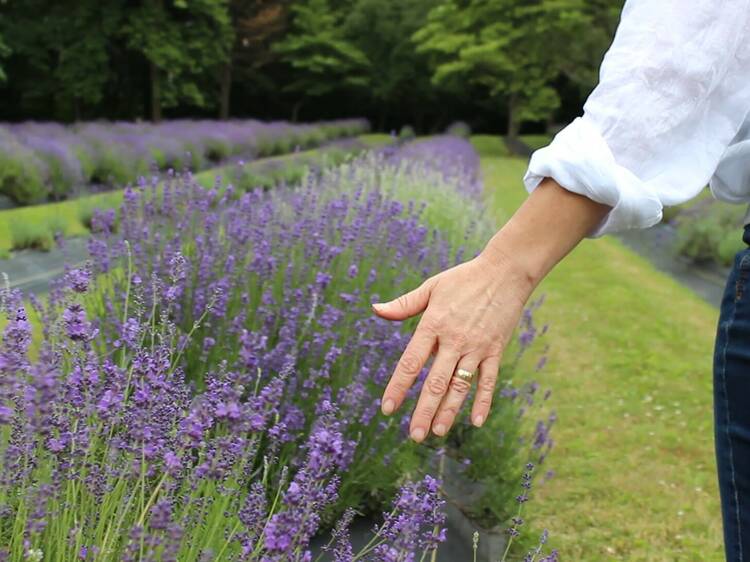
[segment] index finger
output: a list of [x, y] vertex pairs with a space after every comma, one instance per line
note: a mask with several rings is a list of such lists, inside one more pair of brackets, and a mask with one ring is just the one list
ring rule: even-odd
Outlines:
[[381, 409], [385, 415], [389, 415], [399, 408], [409, 390], [413, 385], [425, 364], [428, 360], [436, 343], [436, 335], [431, 331], [425, 328], [423, 324], [424, 316], [404, 351], [390, 380], [384, 392]]

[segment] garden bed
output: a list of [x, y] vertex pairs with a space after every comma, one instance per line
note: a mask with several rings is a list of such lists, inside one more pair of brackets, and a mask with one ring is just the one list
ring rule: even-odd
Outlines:
[[[411, 332], [414, 323], [392, 324], [371, 315], [370, 300], [411, 288], [425, 276], [473, 254], [495, 226], [483, 215], [476, 155], [466, 142], [441, 137], [419, 147], [368, 155], [324, 173], [308, 175], [295, 190], [210, 190], [185, 177], [126, 190], [116, 226], [113, 214], [95, 213], [90, 271], [69, 271], [44, 304], [35, 305], [46, 330], [37, 360], [29, 363], [30, 330], [19, 295], [3, 294], [8, 319], [1, 348], [0, 452], [4, 457], [0, 504], [0, 540], [12, 562], [47, 557], [88, 560], [306, 560], [311, 537], [336, 525], [334, 549], [350, 552], [346, 529], [355, 507], [384, 521], [358, 560], [390, 560], [430, 551], [441, 542], [444, 517], [439, 482], [426, 475], [432, 450], [443, 448], [466, 467], [466, 475], [489, 492], [474, 504], [477, 519], [508, 526], [530, 477], [526, 462], [542, 463], [551, 446], [545, 400], [531, 380], [542, 350], [531, 307], [505, 373], [513, 372], [514, 384], [506, 383], [482, 432], [463, 419], [449, 439], [431, 439], [429, 448], [413, 445], [403, 431], [410, 407], [388, 420], [379, 415], [379, 395]], [[535, 541], [526, 532], [511, 550], [515, 560]]]
[[[110, 192], [91, 195], [67, 201], [0, 211], [0, 259], [10, 257], [10, 250], [30, 249], [47, 250], [53, 246], [56, 236], [69, 237], [89, 234], [91, 218], [95, 210], [115, 209], [122, 201], [122, 189]], [[223, 187], [231, 182], [238, 188], [244, 190], [260, 187], [268, 188], [280, 182], [292, 183], [305, 174], [308, 169], [334, 166], [364, 150], [367, 145], [356, 138], [308, 151], [303, 151], [242, 164], [237, 163], [194, 174], [197, 181], [209, 189], [218, 181]], [[369, 140], [369, 146], [377, 145], [382, 139]]]
[[326, 142], [367, 132], [369, 125], [365, 120], [352, 119], [304, 125], [294, 125], [282, 122], [268, 123], [257, 121], [200, 121], [178, 120], [159, 124], [116, 122], [79, 123], [68, 127], [54, 123], [25, 123], [0, 125], [0, 194], [18, 205], [24, 205], [64, 199], [91, 191], [121, 187], [154, 170], [163, 171], [187, 168], [197, 171], [214, 166], [231, 157], [243, 157], [246, 161], [319, 146]]

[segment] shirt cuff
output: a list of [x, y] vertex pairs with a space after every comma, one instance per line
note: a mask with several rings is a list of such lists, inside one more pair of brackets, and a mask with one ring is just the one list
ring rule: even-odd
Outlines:
[[646, 184], [625, 167], [618, 165], [607, 143], [595, 126], [584, 117], [579, 117], [558, 133], [550, 145], [534, 152], [523, 180], [529, 194], [546, 178], [550, 177], [567, 190], [587, 197], [595, 201], [613, 207], [604, 219], [587, 237], [595, 238], [613, 232], [653, 226], [661, 220], [663, 207], [659, 199]]

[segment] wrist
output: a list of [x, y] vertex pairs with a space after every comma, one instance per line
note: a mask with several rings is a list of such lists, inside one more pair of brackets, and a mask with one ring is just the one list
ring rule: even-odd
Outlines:
[[529, 248], [511, 242], [508, 235], [501, 230], [489, 241], [479, 256], [492, 268], [498, 272], [498, 279], [502, 279], [503, 283], [507, 283], [509, 277], [521, 291], [524, 301], [530, 296], [543, 277], [541, 264], [535, 263], [534, 259], [526, 253]]

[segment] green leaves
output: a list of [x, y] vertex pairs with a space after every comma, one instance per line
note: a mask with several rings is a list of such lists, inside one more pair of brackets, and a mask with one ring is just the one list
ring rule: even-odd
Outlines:
[[128, 46], [143, 55], [152, 66], [152, 104], [159, 104], [159, 108], [174, 106], [183, 101], [201, 107], [212, 105], [216, 102], [212, 96], [205, 95], [211, 90], [205, 87], [206, 75], [226, 60], [234, 37], [227, 0], [174, 0], [170, 2], [163, 0], [141, 0], [137, 8], [128, 10], [124, 33]]
[[273, 49], [288, 64], [295, 70], [296, 79], [285, 85], [284, 90], [314, 97], [324, 95], [341, 87], [360, 88], [368, 85], [366, 74], [369, 62], [365, 54], [346, 38], [341, 25], [341, 15], [330, 8], [327, 0], [309, 0], [292, 6], [293, 22], [290, 32], [279, 42], [274, 45]]
[[516, 127], [522, 119], [538, 120], [546, 118], [559, 104], [559, 97], [550, 85], [560, 73], [569, 50], [565, 47], [580, 34], [584, 34], [590, 22], [584, 3], [578, 0], [444, 0], [430, 11], [425, 25], [412, 36], [418, 51], [431, 57], [433, 83], [449, 90], [465, 91], [468, 86], [476, 87], [494, 103], [504, 101], [508, 104], [509, 120]]

